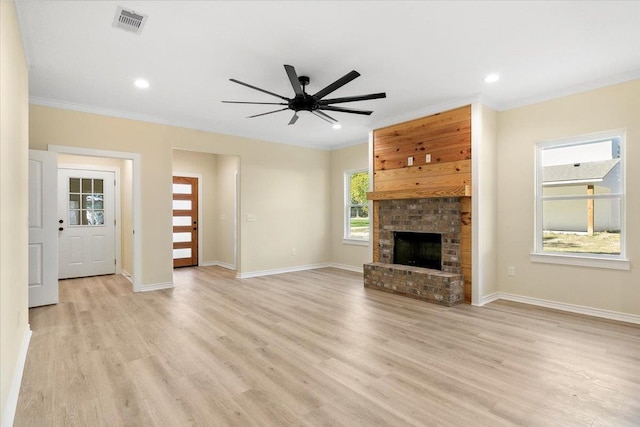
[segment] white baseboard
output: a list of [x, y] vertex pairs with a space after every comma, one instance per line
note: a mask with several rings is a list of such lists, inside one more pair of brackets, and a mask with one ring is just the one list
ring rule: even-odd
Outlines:
[[127, 271], [123, 269], [121, 269], [121, 275], [125, 277], [127, 280], [133, 284], [133, 279], [131, 274]]
[[174, 284], [171, 282], [164, 282], [166, 283], [162, 283], [152, 284], [142, 285], [140, 291], [138, 292], [144, 292], [160, 290], [166, 289], [170, 289], [174, 288]]
[[322, 263], [320, 264], [314, 264], [283, 268], [258, 271], [241, 273], [237, 274], [236, 278], [243, 279], [263, 276], [295, 272], [314, 269], [323, 268], [331, 266], [330, 264], [326, 263]]
[[29, 324], [23, 337], [19, 354], [12, 381], [7, 398], [5, 409], [2, 419], [1, 427], [11, 427], [13, 424], [19, 396], [27, 354], [32, 333]]
[[199, 263], [199, 266], [218, 266], [227, 269], [232, 270], [236, 270], [236, 266], [233, 264], [227, 263], [220, 261], [207, 261]]
[[340, 269], [354, 272], [359, 273], [363, 273], [363, 266], [355, 266], [336, 263], [330, 263], [326, 266]]
[[590, 307], [566, 303], [547, 300], [531, 297], [523, 296], [501, 292], [497, 292], [486, 296], [481, 299], [481, 305], [500, 299], [554, 309], [574, 313], [581, 314], [613, 320], [636, 324], [640, 324], [640, 315], [629, 314], [620, 312]]

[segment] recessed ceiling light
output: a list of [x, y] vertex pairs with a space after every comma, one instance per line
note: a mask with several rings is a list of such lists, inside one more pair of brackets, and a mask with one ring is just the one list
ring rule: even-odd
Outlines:
[[139, 88], [144, 89], [149, 88], [150, 85], [148, 81], [144, 79], [136, 79], [134, 83], [135, 86]]
[[500, 78], [500, 76], [496, 73], [490, 73], [492, 74], [488, 74], [484, 79], [485, 83], [492, 83], [497, 82]]
[[332, 125], [332, 128], [335, 129], [341, 129], [341, 125], [340, 123], [336, 123]]

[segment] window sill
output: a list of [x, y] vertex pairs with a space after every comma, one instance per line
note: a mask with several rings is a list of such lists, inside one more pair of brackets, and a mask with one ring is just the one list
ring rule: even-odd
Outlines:
[[530, 258], [531, 262], [540, 263], [556, 264], [599, 268], [621, 270], [630, 270], [630, 264], [629, 260], [620, 258], [608, 258], [579, 255], [572, 255], [553, 253], [531, 253]]
[[343, 238], [343, 239], [342, 243], [347, 245], [364, 246], [369, 246], [369, 240], [355, 239]]

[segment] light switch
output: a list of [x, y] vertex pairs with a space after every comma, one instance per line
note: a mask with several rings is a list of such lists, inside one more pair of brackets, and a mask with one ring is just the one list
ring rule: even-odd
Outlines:
[[408, 157], [407, 162], [408, 166], [412, 166], [414, 161], [414, 157]]
[[432, 162], [431, 161], [431, 154], [426, 154], [425, 158], [425, 162], [428, 163]]

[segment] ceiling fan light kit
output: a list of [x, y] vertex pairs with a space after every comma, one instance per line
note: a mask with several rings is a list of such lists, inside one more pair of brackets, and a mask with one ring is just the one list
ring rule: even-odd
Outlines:
[[361, 110], [344, 107], [337, 107], [330, 104], [335, 104], [367, 100], [385, 98], [387, 94], [383, 92], [357, 96], [353, 96], [329, 99], [325, 99], [326, 96], [360, 76], [358, 72], [353, 70], [329, 85], [312, 95], [306, 92], [306, 88], [310, 81], [309, 76], [299, 76], [292, 65], [284, 65], [285, 70], [295, 94], [293, 98], [289, 98], [234, 79], [229, 80], [233, 82], [270, 95], [279, 98], [285, 102], [261, 102], [239, 101], [221, 101], [225, 103], [267, 105], [276, 105], [285, 106], [283, 108], [250, 116], [247, 118], [253, 118], [287, 110], [293, 110], [294, 114], [287, 125], [294, 125], [298, 119], [298, 112], [307, 111], [339, 129], [339, 121], [325, 112], [327, 111], [365, 115], [370, 115], [374, 111], [366, 110]]

